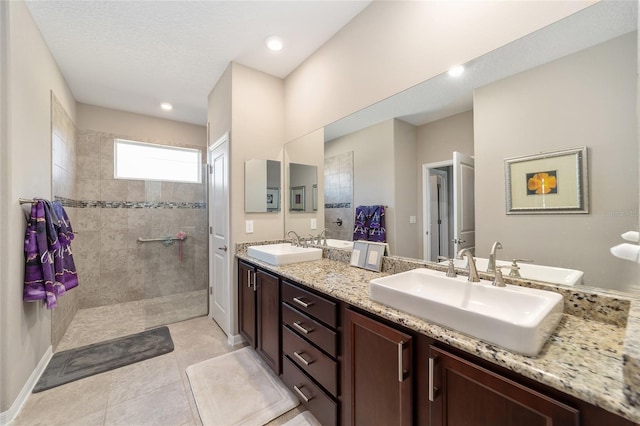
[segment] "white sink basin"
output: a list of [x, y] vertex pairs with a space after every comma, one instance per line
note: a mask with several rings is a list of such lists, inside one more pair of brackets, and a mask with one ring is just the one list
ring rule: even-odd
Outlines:
[[247, 254], [250, 256], [273, 265], [281, 265], [309, 261], [318, 260], [322, 258], [322, 249], [310, 247], [307, 248], [294, 246], [289, 243], [252, 246], [247, 247]]
[[[556, 284], [561, 284], [571, 286], [583, 284], [583, 272], [578, 270], [541, 265], [530, 263], [519, 262], [518, 265], [520, 268], [519, 272], [522, 278]], [[484, 258], [476, 258], [476, 269], [483, 272], [487, 270], [488, 263], [488, 259]], [[465, 268], [467, 264], [466, 259], [454, 259], [454, 265], [459, 268]], [[512, 262], [500, 260], [496, 260], [496, 266], [509, 266]], [[506, 278], [509, 273], [509, 269], [503, 269], [503, 274]], [[441, 263], [446, 264], [446, 261]]]
[[516, 286], [494, 287], [487, 280], [476, 283], [467, 282], [467, 277], [448, 278], [442, 272], [421, 268], [389, 276], [378, 278], [370, 281], [370, 298], [375, 301], [485, 341], [525, 355], [533, 356], [537, 354], [560, 321], [564, 306], [562, 295], [553, 292]]
[[342, 240], [334, 239], [327, 239], [327, 246], [335, 248], [338, 248], [353, 249], [353, 241]]

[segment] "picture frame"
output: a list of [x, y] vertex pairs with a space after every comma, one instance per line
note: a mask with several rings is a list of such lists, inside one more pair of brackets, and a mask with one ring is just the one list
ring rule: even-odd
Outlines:
[[290, 192], [290, 211], [305, 211], [305, 186], [299, 186], [295, 187], [291, 187]]
[[267, 211], [279, 211], [280, 201], [280, 188], [267, 188], [267, 199], [266, 201]]
[[585, 146], [570, 149], [509, 158], [504, 160], [505, 170], [506, 214], [584, 214], [589, 213], [588, 193], [588, 171], [587, 150]]

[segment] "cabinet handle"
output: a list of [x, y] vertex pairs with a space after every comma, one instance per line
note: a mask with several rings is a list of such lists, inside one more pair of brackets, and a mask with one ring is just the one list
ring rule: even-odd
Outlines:
[[253, 278], [253, 290], [256, 291], [257, 285], [256, 283], [257, 279], [257, 275], [254, 271]]
[[405, 342], [401, 341], [397, 344], [398, 350], [398, 378], [399, 382], [403, 382], [404, 378], [403, 359], [403, 347], [404, 343]]
[[294, 297], [293, 300], [295, 302], [301, 306], [305, 308], [307, 308], [313, 305], [313, 303], [312, 302], [308, 302], [308, 303], [304, 301], [300, 298], [298, 297]]
[[296, 358], [302, 362], [305, 366], [308, 366], [314, 362], [314, 360], [307, 361], [300, 353], [294, 351], [293, 354]]
[[248, 288], [251, 287], [251, 270], [247, 270], [247, 286]]
[[434, 385], [434, 373], [435, 367], [436, 357], [429, 357], [428, 364], [428, 369], [429, 379], [428, 384], [429, 388], [428, 393], [429, 401], [433, 403], [436, 396], [437, 389]]
[[305, 334], [308, 334], [314, 330], [310, 328], [309, 329], [302, 326], [300, 321], [297, 321], [293, 323], [293, 326], [300, 331]]
[[312, 399], [313, 399], [313, 397], [309, 398], [305, 395], [299, 387], [294, 385], [294, 389], [301, 398], [307, 403]]

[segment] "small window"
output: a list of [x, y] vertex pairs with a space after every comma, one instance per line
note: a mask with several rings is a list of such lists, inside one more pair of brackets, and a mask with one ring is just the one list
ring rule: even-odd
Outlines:
[[196, 149], [180, 148], [132, 141], [119, 139], [115, 139], [114, 148], [114, 178], [121, 179], [156, 180], [195, 183], [201, 183], [201, 151]]

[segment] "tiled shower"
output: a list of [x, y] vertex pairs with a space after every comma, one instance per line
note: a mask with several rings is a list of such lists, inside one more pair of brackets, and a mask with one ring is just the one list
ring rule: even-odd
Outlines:
[[[329, 238], [349, 241], [353, 240], [354, 218], [353, 193], [353, 151], [325, 158], [324, 163], [325, 195], [325, 226], [329, 231]], [[338, 222], [342, 222], [341, 226]]]
[[[130, 302], [143, 301], [145, 325], [149, 327], [178, 321], [207, 314], [208, 259], [206, 193], [206, 167], [202, 167], [202, 183], [182, 183], [118, 179], [114, 179], [114, 138], [134, 139], [125, 135], [117, 135], [89, 129], [77, 129], [54, 98], [53, 105], [54, 197], [60, 199], [69, 213], [76, 236], [72, 247], [79, 278], [79, 287], [61, 298], [62, 309], [54, 310], [52, 330], [54, 350], [76, 310]], [[138, 140], [142, 142], [199, 149], [203, 151], [201, 159], [206, 162], [205, 147], [206, 141], [193, 141], [193, 145], [177, 144], [168, 141]], [[175, 236], [180, 232], [186, 233], [185, 241], [157, 241], [140, 243], [137, 239], [164, 239]], [[55, 130], [59, 127], [66, 129], [65, 137], [58, 137]], [[68, 170], [56, 164], [67, 165]]]

